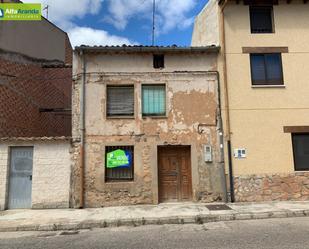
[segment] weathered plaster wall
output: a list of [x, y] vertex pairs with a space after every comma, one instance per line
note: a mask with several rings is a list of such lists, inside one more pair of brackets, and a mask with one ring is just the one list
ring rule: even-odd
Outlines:
[[[126, 67], [116, 61], [112, 64], [108, 59], [107, 55], [87, 56], [86, 112], [86, 134], [85, 201], [87, 207], [97, 207], [109, 205], [118, 205], [144, 203], [158, 203], [157, 149], [158, 145], [191, 145], [191, 158], [194, 201], [207, 201], [222, 200], [223, 196], [220, 174], [222, 167], [220, 163], [217, 124], [217, 81], [216, 74], [204, 72], [216, 69], [216, 58], [211, 55], [195, 55], [180, 55], [166, 56], [166, 68], [162, 70], [153, 70], [152, 65], [152, 56], [134, 56], [124, 55], [116, 57], [122, 62], [127, 61]], [[134, 182], [118, 183], [105, 183], [105, 146], [112, 145], [134, 145]], [[135, 116], [127, 119], [111, 119], [106, 117], [106, 87], [108, 85], [134, 84], [135, 89]], [[141, 84], [166, 84], [166, 92], [167, 116], [158, 118], [143, 118], [141, 114]], [[79, 106], [79, 99], [81, 78], [76, 78], [74, 86], [74, 102], [73, 133], [78, 141]], [[77, 206], [79, 200], [78, 185], [80, 181], [78, 160], [75, 160], [76, 164], [73, 177], [74, 181], [73, 186], [73, 205]], [[205, 164], [202, 151], [204, 144], [212, 144], [214, 151], [214, 163]], [[79, 71], [80, 59], [75, 60], [75, 70]], [[76, 142], [77, 146], [74, 155], [78, 159], [78, 142]], [[192, 57], [196, 58], [197, 67], [192, 64]], [[169, 57], [174, 59], [172, 64], [167, 62]], [[193, 67], [202, 72], [196, 72], [190, 71]], [[105, 61], [110, 63], [108, 68]], [[141, 67], [145, 67], [143, 73]], [[130, 62], [130, 57], [134, 62]]]
[[9, 155], [11, 146], [33, 146], [33, 167], [32, 190], [32, 208], [68, 208], [69, 206], [71, 171], [70, 146], [70, 142], [51, 141], [47, 142], [1, 142], [0, 147], [0, 211], [5, 208], [8, 193], [9, 171]]
[[218, 1], [216, 0], [209, 0], [202, 11], [198, 15], [195, 20], [193, 32], [191, 45], [194, 46], [201, 46], [220, 45], [219, 34], [219, 10]]
[[[218, 4], [218, 0], [209, 0], [208, 2], [198, 15], [196, 16], [194, 26], [192, 37], [191, 46], [208, 46], [214, 44], [222, 48], [223, 43], [222, 45], [221, 41], [222, 37], [220, 37], [221, 33], [221, 13], [222, 13]], [[223, 72], [223, 50], [221, 49], [217, 57], [217, 68], [220, 73], [221, 82], [221, 111], [223, 124], [223, 128], [226, 129], [227, 125], [226, 99], [225, 98], [224, 84], [223, 84], [225, 76]], [[228, 162], [228, 153], [227, 155], [228, 148], [224, 142], [224, 154], [225, 162]], [[225, 163], [225, 167], [226, 177], [228, 180], [228, 163]], [[224, 130], [224, 137], [226, 142], [227, 132]], [[229, 182], [226, 183], [229, 185]]]
[[127, 72], [139, 72], [143, 73], [148, 72], [163, 72], [186, 71], [202, 71], [216, 69], [216, 53], [203, 53], [195, 54], [197, 53], [175, 54], [165, 54], [165, 67], [161, 69], [157, 69], [153, 68], [153, 55], [150, 53], [145, 53], [142, 55], [131, 53], [129, 54], [115, 53], [111, 54], [106, 54], [103, 56], [98, 56], [94, 54], [87, 54], [87, 71], [90, 70], [90, 72], [112, 72], [116, 73]]

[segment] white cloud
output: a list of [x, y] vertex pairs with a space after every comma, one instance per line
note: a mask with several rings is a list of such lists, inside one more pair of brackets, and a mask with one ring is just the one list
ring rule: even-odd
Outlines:
[[[74, 19], [77, 18], [82, 19], [87, 14], [97, 15], [100, 12], [102, 3], [104, 0], [59, 0], [24, 0], [25, 3], [29, 2], [30, 3], [37, 2], [41, 3], [43, 7], [49, 4], [49, 17], [48, 19], [67, 32], [70, 38], [71, 43], [73, 47], [84, 44], [85, 45], [121, 45], [126, 44], [130, 45], [134, 43], [127, 38], [109, 34], [107, 31], [103, 30], [95, 29], [88, 27], [84, 27], [78, 26], [74, 23]], [[46, 11], [42, 14], [45, 16]]]
[[[153, 0], [22, 0], [26, 3], [40, 2], [44, 6], [49, 5], [49, 17], [48, 19], [64, 30], [69, 34], [72, 44], [77, 45], [83, 44], [92, 45], [96, 44], [99, 45], [133, 44], [127, 38], [112, 35], [104, 30], [99, 30], [88, 27], [81, 27], [76, 25], [74, 21], [77, 19], [83, 19], [87, 14], [96, 15], [99, 20], [103, 19], [104, 21], [109, 23], [119, 30], [124, 30], [127, 26], [129, 22], [132, 18], [139, 20], [141, 24], [140, 28], [149, 30], [149, 37], [151, 33], [152, 9]], [[184, 29], [192, 25], [194, 20], [194, 16], [188, 16], [190, 12], [195, 6], [198, 0], [156, 0], [157, 4], [156, 19], [156, 36], [163, 33], [165, 34], [174, 29]], [[107, 8], [107, 13], [104, 17], [100, 15], [103, 5]], [[47, 13], [44, 10], [43, 15]]]
[[[156, 27], [157, 33], [166, 33], [176, 28], [181, 29], [187, 28], [193, 24], [194, 17], [186, 15], [195, 7], [197, 0], [157, 0], [156, 13], [156, 19], [157, 23]], [[115, 27], [120, 30], [124, 30], [132, 17], [136, 18], [152, 20], [152, 12], [153, 0], [108, 0], [108, 7], [109, 15], [103, 18], [103, 20], [111, 24]]]
[[[59, 26], [64, 29], [74, 26], [73, 19], [76, 18], [82, 19], [86, 14], [90, 14], [94, 15], [99, 13], [101, 9], [102, 4], [104, 0], [22, 0], [26, 3], [31, 3], [38, 2], [42, 4], [42, 8], [49, 4], [49, 20], [53, 22]], [[45, 10], [43, 14], [45, 17]]]
[[138, 17], [141, 15], [144, 17], [148, 16], [145, 14], [150, 13], [152, 4], [152, 1], [146, 0], [109, 0], [108, 3], [108, 9], [109, 15], [103, 18], [105, 19], [102, 19], [108, 22], [118, 29], [123, 30], [125, 29], [128, 23], [128, 22], [133, 16]]
[[93, 28], [85, 27], [76, 27], [72, 29], [70, 29], [68, 33], [73, 47], [75, 46], [82, 45], [121, 45], [125, 44], [130, 45], [134, 43], [132, 42], [126, 38], [113, 35], [111, 35], [107, 32], [103, 30], [91, 29]]
[[191, 17], [187, 17], [188, 12], [190, 12], [194, 7], [197, 1], [193, 0], [161, 0], [157, 3], [159, 4], [158, 9], [159, 14], [163, 17], [162, 31], [167, 32], [175, 28], [179, 28], [180, 29], [189, 27], [194, 21], [194, 17], [190, 16]]

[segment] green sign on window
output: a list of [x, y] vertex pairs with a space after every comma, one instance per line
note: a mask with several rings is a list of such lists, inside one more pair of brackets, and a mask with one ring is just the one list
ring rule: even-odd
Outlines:
[[130, 167], [131, 165], [131, 158], [130, 153], [124, 150], [118, 149], [117, 150], [107, 153], [106, 158], [107, 159], [106, 162], [107, 163], [106, 167], [109, 168], [126, 167]]

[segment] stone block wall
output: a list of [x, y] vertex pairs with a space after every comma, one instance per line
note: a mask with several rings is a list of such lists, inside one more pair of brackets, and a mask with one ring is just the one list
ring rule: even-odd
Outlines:
[[237, 202], [248, 202], [271, 201], [287, 201], [291, 200], [296, 201], [302, 201], [309, 200], [309, 172], [295, 172], [297, 173], [284, 174], [262, 175], [238, 176], [234, 178], [235, 194]]

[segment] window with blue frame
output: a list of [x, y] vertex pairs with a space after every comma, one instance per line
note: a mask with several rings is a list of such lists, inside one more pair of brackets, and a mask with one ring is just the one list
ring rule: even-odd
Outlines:
[[252, 85], [284, 85], [283, 78], [282, 61], [280, 53], [270, 53], [268, 54], [250, 54], [251, 71]]
[[165, 85], [150, 85], [146, 84], [148, 85], [142, 85], [142, 115], [145, 116], [162, 116], [166, 115], [166, 90]]

